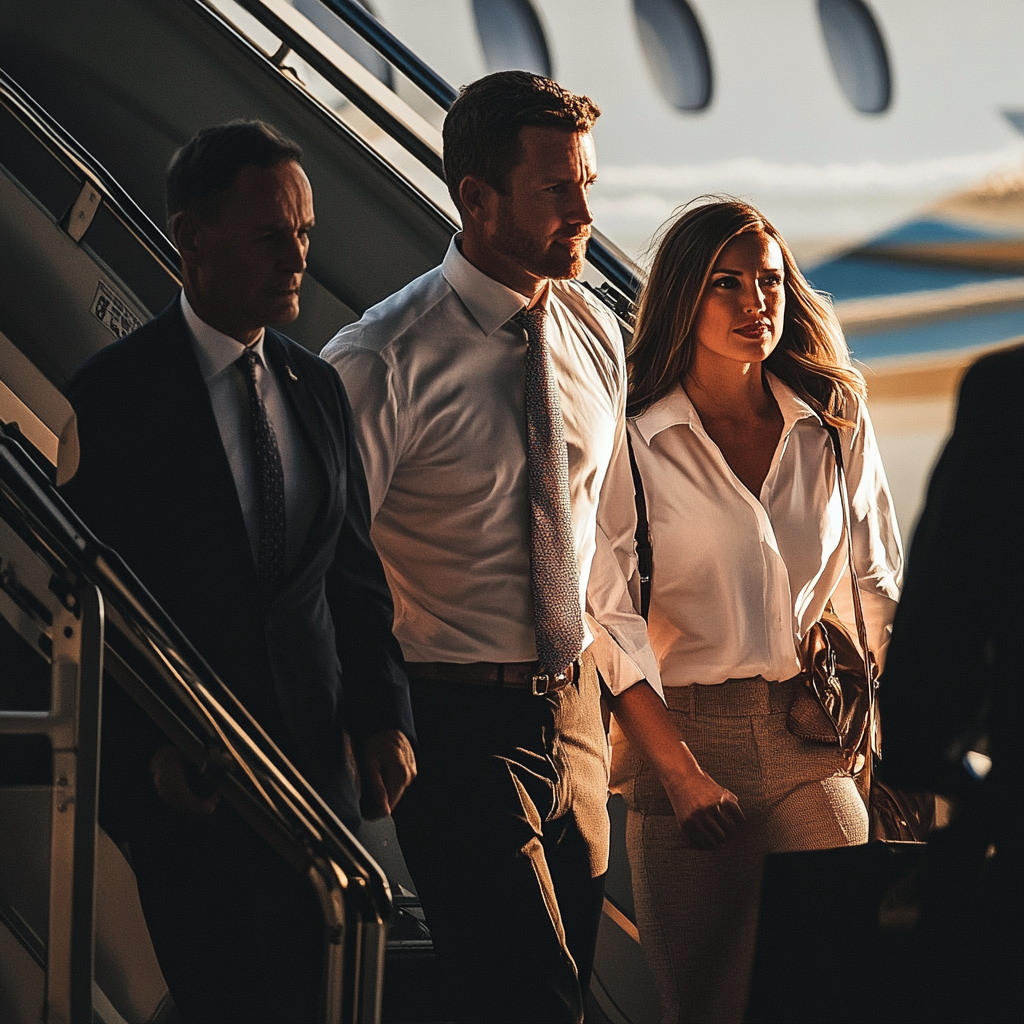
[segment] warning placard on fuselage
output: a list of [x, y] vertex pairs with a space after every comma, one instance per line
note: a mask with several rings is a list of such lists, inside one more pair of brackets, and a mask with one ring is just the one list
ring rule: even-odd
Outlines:
[[98, 284], [91, 307], [91, 313], [117, 338], [123, 337], [141, 326], [141, 322], [137, 316], [117, 294], [101, 280]]

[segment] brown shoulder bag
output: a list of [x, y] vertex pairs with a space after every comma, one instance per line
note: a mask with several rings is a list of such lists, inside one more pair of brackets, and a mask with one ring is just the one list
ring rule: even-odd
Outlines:
[[924, 842], [934, 825], [935, 807], [933, 794], [908, 793], [891, 788], [874, 777], [874, 762], [881, 759], [881, 732], [877, 696], [877, 669], [869, 647], [854, 557], [849, 497], [839, 432], [833, 425], [826, 424], [835, 458], [847, 545], [847, 557], [860, 650], [831, 608], [806, 632], [800, 649], [805, 688], [799, 690], [788, 713], [787, 726], [793, 734], [809, 742], [841, 746], [868, 806], [870, 839]]

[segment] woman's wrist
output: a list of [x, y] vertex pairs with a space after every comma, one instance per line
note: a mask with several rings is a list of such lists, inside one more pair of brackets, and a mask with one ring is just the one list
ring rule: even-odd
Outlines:
[[692, 752], [684, 741], [677, 739], [671, 748], [665, 750], [663, 755], [654, 760], [654, 766], [659, 775], [667, 782], [685, 785], [706, 775], [703, 771]]

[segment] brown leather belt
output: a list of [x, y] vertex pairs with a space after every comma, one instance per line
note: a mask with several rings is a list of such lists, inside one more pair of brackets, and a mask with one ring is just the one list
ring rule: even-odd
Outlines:
[[492, 663], [486, 662], [462, 664], [437, 662], [409, 662], [406, 666], [409, 679], [468, 683], [502, 688], [525, 689], [537, 696], [556, 691], [576, 681], [579, 675], [579, 662], [575, 661], [563, 670], [552, 673], [542, 673], [538, 661], [518, 663]]

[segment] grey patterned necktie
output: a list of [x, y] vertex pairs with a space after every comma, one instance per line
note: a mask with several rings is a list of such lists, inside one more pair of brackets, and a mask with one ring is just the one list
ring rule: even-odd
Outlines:
[[567, 454], [558, 388], [546, 342], [546, 310], [542, 305], [530, 310], [522, 310], [512, 318], [527, 333], [526, 374], [527, 461], [531, 520], [531, 577], [538, 656], [542, 671], [556, 672], [564, 669], [580, 655], [584, 637], [580, 600], [579, 579], [572, 528]]
[[256, 365], [261, 361], [252, 348], [247, 348], [236, 362], [244, 377], [249, 402], [252, 431], [257, 507], [257, 575], [260, 583], [266, 586], [272, 585], [283, 575], [285, 563], [286, 523], [286, 511], [283, 467], [276, 437], [257, 387]]

